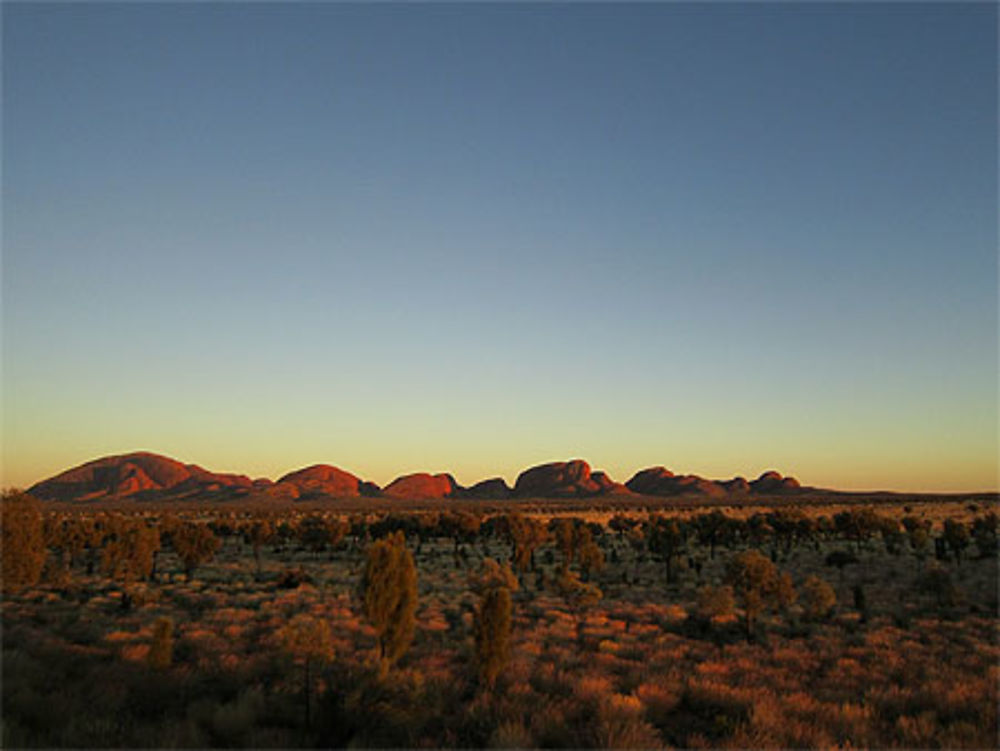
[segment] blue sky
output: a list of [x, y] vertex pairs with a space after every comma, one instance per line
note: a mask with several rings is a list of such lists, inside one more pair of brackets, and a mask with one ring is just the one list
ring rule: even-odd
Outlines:
[[813, 485], [961, 491], [997, 487], [997, 10], [993, 4], [645, 4], [639, 5], [3, 4], [3, 483], [26, 484], [99, 455], [148, 448], [215, 469], [273, 476], [313, 462], [330, 462], [382, 483], [405, 471], [449, 470], [466, 483], [543, 461], [582, 456], [622, 480], [651, 463], [719, 477], [777, 468]]

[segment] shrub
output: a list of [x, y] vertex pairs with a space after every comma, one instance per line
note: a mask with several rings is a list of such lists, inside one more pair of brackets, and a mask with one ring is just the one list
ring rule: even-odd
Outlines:
[[835, 567], [842, 571], [845, 566], [858, 563], [858, 558], [851, 552], [843, 550], [835, 550], [828, 554], [825, 559], [825, 565]]
[[695, 612], [698, 618], [708, 621], [717, 617], [731, 615], [735, 608], [735, 600], [732, 586], [716, 586], [706, 585], [698, 590]]
[[939, 565], [935, 565], [928, 568], [919, 581], [918, 586], [919, 590], [932, 596], [940, 608], [954, 607], [958, 601], [958, 592], [947, 569]]
[[165, 617], [160, 617], [153, 623], [153, 632], [150, 649], [147, 658], [149, 665], [156, 669], [162, 670], [167, 668], [171, 665], [173, 654], [173, 636], [174, 624], [171, 618]]
[[502, 565], [492, 558], [486, 558], [483, 562], [479, 572], [470, 574], [468, 579], [470, 587], [476, 593], [481, 595], [490, 589], [496, 587], [504, 587], [512, 592], [517, 591], [519, 587], [517, 577], [510, 568], [509, 564]]
[[276, 582], [276, 587], [283, 589], [295, 589], [304, 584], [313, 584], [313, 578], [305, 571], [304, 567], [300, 566], [297, 568], [284, 570], [279, 576]]
[[515, 749], [534, 748], [536, 744], [532, 735], [521, 720], [508, 720], [500, 723], [490, 737], [488, 748], [495, 749]]
[[596, 747], [611, 749], [646, 749], [657, 748], [663, 745], [657, 729], [644, 719], [642, 703], [636, 697], [613, 694], [602, 701], [598, 710], [595, 725], [595, 735]]
[[592, 583], [581, 581], [573, 571], [565, 570], [558, 577], [556, 584], [559, 591], [569, 602], [578, 607], [587, 607], [595, 604], [602, 599], [603, 593], [599, 587]]

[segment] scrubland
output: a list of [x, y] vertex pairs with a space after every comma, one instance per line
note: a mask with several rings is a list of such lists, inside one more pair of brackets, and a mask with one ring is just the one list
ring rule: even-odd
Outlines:
[[[755, 510], [752, 514], [623, 510], [597, 520], [545, 514], [402, 513], [266, 512], [188, 508], [182, 512], [42, 512], [43, 569], [37, 580], [5, 588], [3, 600], [3, 746], [8, 747], [286, 747], [919, 748], [992, 748], [997, 746], [998, 681], [996, 516], [983, 505]], [[364, 583], [372, 542], [402, 530], [417, 571], [415, 632], [392, 663], [379, 659], [377, 627], [364, 607]], [[488, 561], [511, 565], [509, 638], [495, 678], [484, 678], [476, 632], [481, 594], [475, 583]], [[158, 539], [148, 542], [152, 565], [115, 562], [115, 545], [139, 528], [156, 530]], [[770, 579], [755, 590], [735, 561], [750, 550], [787, 580]], [[213, 538], [194, 563], [179, 556], [183, 523], [211, 531]], [[298, 616], [320, 628], [315, 650], [288, 641], [288, 626]], [[834, 602], [806, 593], [828, 583]]]

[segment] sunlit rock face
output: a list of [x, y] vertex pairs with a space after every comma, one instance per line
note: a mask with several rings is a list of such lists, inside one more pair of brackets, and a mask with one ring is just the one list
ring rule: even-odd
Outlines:
[[427, 499], [451, 497], [460, 488], [450, 474], [415, 473], [397, 478], [383, 490], [383, 495], [394, 498], [417, 499]]
[[79, 501], [127, 497], [164, 491], [177, 493], [217, 492], [223, 490], [249, 491], [253, 486], [253, 481], [243, 475], [210, 472], [194, 464], [185, 464], [167, 457], [147, 452], [137, 452], [123, 455], [105, 457], [91, 461], [36, 484], [29, 489], [29, 493], [39, 498], [47, 500]]

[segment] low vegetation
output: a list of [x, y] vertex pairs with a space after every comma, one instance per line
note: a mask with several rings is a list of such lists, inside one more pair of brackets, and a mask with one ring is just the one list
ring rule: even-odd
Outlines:
[[687, 510], [681, 513], [622, 510], [601, 515], [540, 513], [528, 507], [496, 514], [461, 510], [346, 514], [320, 510], [275, 512], [185, 505], [182, 510], [52, 511], [21, 493], [3, 498], [3, 746], [8, 747], [393, 747], [814, 748], [818, 747], [993, 748], [996, 743], [1000, 650], [997, 643], [997, 516], [989, 506], [944, 506]]

